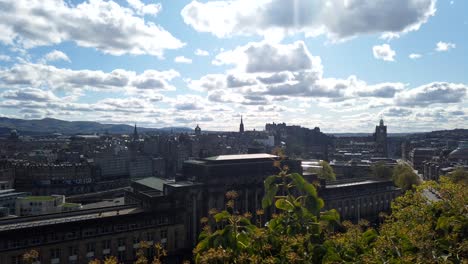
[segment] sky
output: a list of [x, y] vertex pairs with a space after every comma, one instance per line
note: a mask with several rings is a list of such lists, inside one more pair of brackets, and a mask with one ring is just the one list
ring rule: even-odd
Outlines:
[[313, 128], [317, 126], [325, 133], [350, 132], [372, 132], [380, 119], [384, 119], [390, 133], [427, 131], [468, 127], [468, 1], [458, 0], [224, 0], [209, 1], [163, 0], [159, 1], [139, 0], [0, 0], [0, 116], [27, 119], [55, 118], [72, 121], [79, 120], [131, 124], [146, 127], [184, 126], [194, 128], [198, 123], [202, 130], [237, 131], [242, 114], [246, 130], [264, 130], [265, 123], [280, 122]]

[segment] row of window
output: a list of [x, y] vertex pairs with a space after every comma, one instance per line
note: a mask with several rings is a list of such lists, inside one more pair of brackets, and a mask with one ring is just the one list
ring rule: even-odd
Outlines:
[[[112, 251], [112, 239], [106, 239], [99, 242], [91, 242], [85, 244], [87, 261], [94, 259], [98, 243], [101, 245], [102, 255], [103, 258], [110, 255], [115, 255], [119, 261], [125, 261], [127, 258], [127, 237], [121, 237], [116, 240], [117, 251]], [[53, 248], [49, 250], [49, 254], [51, 261], [55, 259], [60, 263], [60, 259], [64, 257], [68, 258], [66, 262], [71, 264], [76, 263], [79, 253], [78, 245], [72, 245], [65, 249], [61, 248]], [[154, 241], [156, 233], [154, 232], [147, 232], [143, 234], [133, 236], [133, 244], [137, 244], [141, 241]], [[161, 244], [166, 247], [168, 233], [168, 229], [163, 229], [159, 231]], [[21, 256], [11, 256], [11, 264], [21, 264], [22, 260]], [[154, 248], [150, 247], [146, 252], [150, 259], [154, 256]], [[133, 248], [131, 257], [135, 257], [137, 248]], [[176, 237], [178, 235], [176, 231], [175, 233]], [[177, 243], [175, 245], [177, 248]]]
[[80, 233], [83, 238], [91, 237], [104, 234], [108, 234], [114, 232], [120, 232], [128, 230], [133, 230], [148, 227], [168, 224], [170, 219], [166, 216], [161, 216], [154, 219], [147, 219], [139, 223], [122, 224], [118, 224], [113, 226], [104, 226], [93, 228], [89, 228], [85, 229], [81, 232], [78, 230], [71, 231], [64, 233], [50, 233], [46, 235], [30, 238], [32, 239], [19, 239], [8, 241], [0, 242], [0, 250], [11, 249], [22, 247], [38, 245], [40, 244], [54, 242], [66, 240], [71, 240], [80, 238]]

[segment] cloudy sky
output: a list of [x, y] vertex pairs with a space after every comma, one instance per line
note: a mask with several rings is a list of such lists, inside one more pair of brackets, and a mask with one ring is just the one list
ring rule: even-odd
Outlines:
[[244, 116], [246, 130], [263, 129], [266, 122], [283, 122], [311, 127], [319, 126], [323, 132], [371, 132], [382, 115], [391, 132], [409, 132], [468, 127], [468, 0], [239, 0], [222, 1], [152, 0], [0, 0], [0, 116], [33, 119], [50, 117], [67, 120], [87, 120], [108, 123], [135, 123], [148, 127], [183, 126], [214, 130], [238, 130], [240, 115]]

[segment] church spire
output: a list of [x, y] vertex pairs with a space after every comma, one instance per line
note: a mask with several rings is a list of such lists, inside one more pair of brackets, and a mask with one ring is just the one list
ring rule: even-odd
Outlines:
[[239, 130], [240, 133], [244, 133], [244, 129], [243, 118], [241, 114], [241, 120]]
[[138, 140], [138, 137], [137, 126], [135, 122], [133, 136], [133, 140]]

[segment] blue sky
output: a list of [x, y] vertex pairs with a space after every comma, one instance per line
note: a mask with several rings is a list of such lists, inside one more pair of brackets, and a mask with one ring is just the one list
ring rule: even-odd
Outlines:
[[147, 127], [184, 126], [215, 130], [236, 130], [242, 113], [247, 129], [263, 129], [266, 122], [283, 122], [311, 127], [319, 126], [324, 132], [371, 132], [382, 116], [392, 132], [408, 132], [458, 128], [467, 128], [468, 54], [468, 2], [459, 0], [331, 0], [325, 1], [309, 0], [153, 1], [134, 0], [112, 1], [99, 0], [77, 1], [48, 0], [0, 0], [0, 116], [31, 119], [50, 117], [68, 120], [88, 120], [109, 123], [136, 123]]

